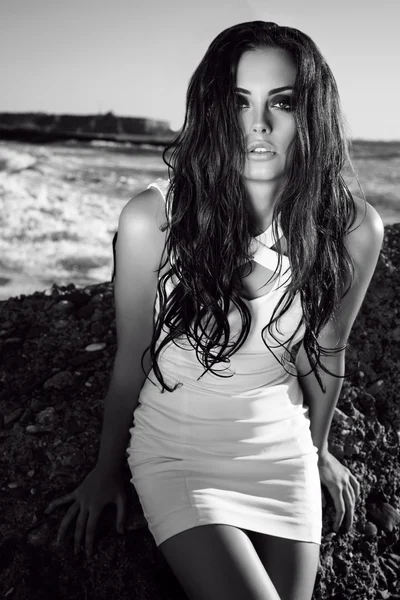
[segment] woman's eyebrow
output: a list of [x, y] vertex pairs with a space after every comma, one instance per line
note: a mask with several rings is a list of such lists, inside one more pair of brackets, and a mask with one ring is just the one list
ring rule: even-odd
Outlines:
[[[293, 89], [293, 86], [285, 86], [281, 87], [270, 90], [269, 95], [280, 92], [286, 90]], [[251, 92], [248, 90], [240, 87], [236, 87], [234, 91], [240, 92], [251, 95]]]

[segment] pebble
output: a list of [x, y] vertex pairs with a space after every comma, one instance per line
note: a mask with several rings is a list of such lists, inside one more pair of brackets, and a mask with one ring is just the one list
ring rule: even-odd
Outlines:
[[324, 536], [323, 540], [326, 541], [331, 541], [335, 536], [336, 538], [336, 533], [334, 532], [330, 532]]
[[7, 487], [10, 489], [15, 489], [19, 487], [21, 485], [17, 482], [11, 482], [7, 484]]
[[85, 351], [92, 352], [101, 350], [105, 348], [106, 347], [106, 343], [102, 342], [103, 343], [99, 343], [91, 344], [85, 347]]
[[53, 376], [48, 379], [43, 385], [44, 389], [54, 389], [61, 390], [67, 387], [73, 386], [75, 382], [74, 376], [68, 371], [60, 371]]
[[22, 415], [23, 414], [25, 409], [23, 408], [18, 408], [13, 411], [4, 417], [4, 425], [8, 425], [13, 423], [18, 420]]
[[71, 302], [67, 300], [61, 300], [54, 306], [54, 310], [58, 312], [68, 312], [73, 310], [75, 305]]
[[364, 533], [365, 535], [370, 537], [374, 537], [377, 535], [378, 531], [378, 530], [377, 526], [373, 523], [369, 521], [367, 521], [364, 529]]
[[377, 381], [367, 388], [367, 393], [373, 396], [374, 395], [378, 393], [383, 390], [384, 385], [384, 381], [383, 380], [379, 380]]
[[27, 433], [32, 434], [37, 434], [52, 433], [53, 431], [52, 429], [40, 426], [34, 425], [28, 425], [25, 430]]
[[348, 428], [352, 426], [354, 422], [352, 418], [347, 415], [341, 410], [337, 407], [336, 406], [333, 417], [334, 421], [335, 421], [343, 427]]
[[38, 424], [42, 426], [48, 426], [53, 425], [55, 421], [57, 418], [57, 414], [54, 408], [55, 407], [50, 406], [43, 410], [39, 413], [38, 414], [36, 418]]
[[27, 536], [27, 540], [29, 544], [35, 547], [40, 547], [45, 545], [48, 543], [49, 539], [52, 535], [52, 530], [51, 532], [50, 526], [48, 522], [44, 522], [41, 526], [29, 532]]
[[91, 300], [92, 304], [98, 304], [102, 302], [104, 297], [104, 294], [102, 293], [98, 294], [95, 294], [92, 298]]

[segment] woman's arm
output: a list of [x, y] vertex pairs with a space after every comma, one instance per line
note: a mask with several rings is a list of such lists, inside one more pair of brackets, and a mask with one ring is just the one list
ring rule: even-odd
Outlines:
[[[354, 264], [355, 274], [353, 284], [341, 303], [319, 335], [318, 342], [325, 348], [334, 349], [346, 344], [352, 327], [363, 301], [375, 269], [383, 241], [384, 229], [382, 220], [376, 210], [367, 203], [367, 212], [364, 219], [364, 202], [356, 197], [357, 215], [356, 220], [350, 231], [345, 238], [345, 244]], [[321, 380], [326, 387], [325, 395], [322, 391], [313, 372], [306, 376], [298, 378], [302, 389], [305, 403], [309, 406], [309, 412], [311, 432], [313, 443], [317, 446], [320, 462], [328, 451], [328, 437], [333, 415], [343, 383], [343, 379], [335, 377], [326, 373], [320, 369]], [[345, 350], [332, 357], [321, 357], [321, 362], [331, 372], [337, 375], [343, 376], [345, 371]], [[299, 374], [309, 373], [311, 367], [302, 344], [296, 358], [296, 367]]]
[[[299, 379], [300, 386], [302, 390], [305, 404], [309, 405], [309, 413], [311, 434], [314, 446], [316, 446], [318, 450], [319, 461], [321, 462], [328, 451], [328, 437], [334, 412], [341, 390], [343, 383], [343, 379], [332, 376], [320, 370], [321, 379], [326, 389], [325, 395], [321, 389], [313, 372], [306, 376]], [[324, 357], [321, 361], [329, 371], [338, 375], [343, 376], [345, 371], [345, 354], [344, 351], [333, 357]], [[296, 366], [299, 373], [309, 373], [311, 367], [302, 345], [296, 359]]]

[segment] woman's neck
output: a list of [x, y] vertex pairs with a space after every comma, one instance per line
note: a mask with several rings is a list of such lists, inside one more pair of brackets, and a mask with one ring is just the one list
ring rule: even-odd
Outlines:
[[271, 225], [273, 212], [277, 197], [282, 182], [276, 180], [272, 181], [246, 180], [246, 186], [250, 203], [249, 210], [253, 235], [258, 235], [267, 229]]

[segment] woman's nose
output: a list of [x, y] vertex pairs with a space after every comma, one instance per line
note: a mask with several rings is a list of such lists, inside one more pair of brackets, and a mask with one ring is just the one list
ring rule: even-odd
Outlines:
[[260, 133], [270, 133], [272, 130], [272, 126], [270, 120], [269, 120], [263, 116], [258, 120], [253, 123], [252, 127], [252, 131], [255, 133], [259, 132]]
[[252, 130], [255, 133], [269, 133], [273, 130], [272, 129], [269, 123], [264, 123], [262, 124], [257, 124], [253, 125]]

